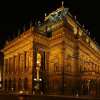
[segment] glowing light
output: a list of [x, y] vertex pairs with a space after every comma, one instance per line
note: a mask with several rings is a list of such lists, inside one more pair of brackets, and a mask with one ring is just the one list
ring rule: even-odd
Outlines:
[[33, 79], [36, 81], [36, 78]]
[[89, 42], [89, 38], [87, 36], [86, 40], [87, 44]]
[[34, 78], [34, 81], [42, 81], [42, 79], [40, 78], [38, 79]]
[[0, 71], [0, 83], [1, 81], [1, 69]]
[[1, 80], [2, 82], [1, 77], [1, 69], [0, 72], [0, 88], [2, 87]]
[[21, 94], [24, 92], [22, 90], [18, 92]]
[[0, 82], [0, 84], [0, 89], [2, 86]]
[[74, 27], [74, 32], [75, 36], [77, 33], [77, 29], [78, 28]]
[[41, 77], [39, 80], [42, 81]]
[[11, 88], [13, 92], [14, 89], [15, 88]]
[[40, 64], [40, 61], [37, 61], [37, 64]]

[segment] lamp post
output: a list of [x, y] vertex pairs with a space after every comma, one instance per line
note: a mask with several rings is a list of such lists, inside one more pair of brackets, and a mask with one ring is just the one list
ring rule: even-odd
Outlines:
[[36, 83], [34, 87], [35, 91], [36, 96], [37, 95], [40, 94], [40, 90], [39, 92], [40, 88], [40, 83], [42, 80], [40, 77], [39, 70], [40, 72], [40, 63], [37, 61], [36, 74], [36, 78], [34, 78], [35, 83]]

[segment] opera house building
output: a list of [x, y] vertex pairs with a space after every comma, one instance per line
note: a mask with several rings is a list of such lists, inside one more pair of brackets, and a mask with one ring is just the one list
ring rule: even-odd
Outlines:
[[3, 90], [8, 93], [15, 93], [19, 94], [22, 93], [44, 95], [76, 95], [74, 94], [80, 95], [84, 95], [99, 96], [100, 94], [100, 49], [96, 42], [91, 38], [88, 32], [76, 19], [76, 18], [71, 15], [68, 9], [63, 6], [60, 6], [62, 7], [56, 9], [56, 10], [45, 16], [44, 22], [42, 24], [39, 20], [37, 25], [30, 25], [29, 29], [24, 31], [21, 33], [15, 38], [10, 41], [7, 41], [3, 49], [1, 50], [4, 56], [3, 71]]

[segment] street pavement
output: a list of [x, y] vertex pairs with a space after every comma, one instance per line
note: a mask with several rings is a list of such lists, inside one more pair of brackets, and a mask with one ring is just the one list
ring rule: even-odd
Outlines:
[[89, 97], [77, 96], [59, 96], [55, 95], [55, 96], [50, 95], [46, 96], [43, 95], [41, 96], [27, 95], [23, 95], [9, 94], [0, 94], [0, 100], [100, 100], [100, 98], [93, 97]]

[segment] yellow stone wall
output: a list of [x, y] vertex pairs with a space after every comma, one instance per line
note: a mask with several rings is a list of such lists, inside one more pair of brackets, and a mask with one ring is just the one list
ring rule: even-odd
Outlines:
[[[16, 83], [16, 87], [17, 89], [15, 90], [18, 90], [18, 80], [20, 79], [24, 80], [26, 77], [28, 80], [28, 87], [30, 91], [32, 88], [32, 74], [33, 58], [33, 46], [32, 48], [33, 44], [33, 41], [32, 34], [28, 33], [29, 34], [24, 34], [23, 36], [23, 34], [19, 37], [16, 39], [12, 41], [8, 44], [5, 46], [4, 51], [4, 65], [5, 65], [5, 61], [7, 59], [9, 60], [11, 57], [13, 60], [14, 56], [17, 57], [18, 57], [20, 53], [21, 57], [21, 61], [22, 60], [20, 64], [19, 65], [18, 61], [14, 61], [17, 63], [17, 66], [14, 66], [16, 67], [15, 69], [16, 71], [13, 70], [14, 65], [13, 67], [10, 63], [10, 66], [9, 63], [6, 65], [9, 65], [10, 67], [10, 70], [13, 71], [9, 73], [9, 69], [7, 67], [7, 73], [5, 72], [6, 68], [6, 66], [5, 66], [4, 67], [3, 80], [4, 83], [6, 79], [8, 82], [10, 78], [12, 81], [15, 77]], [[26, 51], [27, 56], [26, 60], [27, 58], [26, 64], [27, 62], [28, 61], [29, 61], [26, 70], [25, 68], [24, 61], [25, 57], [24, 59], [24, 54]], [[18, 70], [19, 66], [21, 71], [18, 71]], [[16, 58], [15, 60], [17, 60]]]
[[80, 49], [79, 51], [80, 65], [80, 70], [82, 66], [82, 70], [84, 70], [84, 67], [87, 72], [91, 72], [92, 72], [95, 73], [95, 77], [93, 74], [92, 76], [92, 73], [91, 74], [91, 78], [90, 77], [90, 75], [89, 74], [85, 75], [82, 76], [87, 79], [88, 79], [97, 79], [97, 78], [99, 74], [97, 73], [100, 73], [100, 63], [99, 59], [100, 59], [99, 55], [93, 50], [93, 48], [87, 46], [87, 44], [82, 44], [82, 42], [80, 42], [80, 47], [79, 45]]
[[[20, 77], [22, 79], [27, 78], [28, 80], [28, 90], [31, 91], [32, 91], [32, 67], [34, 64], [34, 58], [33, 49], [34, 45], [39, 49], [43, 48], [46, 54], [45, 57], [45, 63], [47, 78], [49, 82], [48, 85], [49, 85], [49, 89], [57, 91], [55, 93], [61, 92], [60, 91], [61, 88], [64, 84], [64, 88], [66, 93], [70, 92], [74, 84], [74, 86], [76, 86], [78, 82], [77, 80], [82, 79], [82, 80], [89, 79], [99, 79], [100, 75], [100, 63], [99, 58], [100, 60], [100, 54], [96, 48], [96, 46], [93, 41], [91, 43], [91, 40], [88, 35], [87, 37], [83, 31], [71, 16], [67, 16], [66, 19], [68, 23], [71, 27], [69, 28], [68, 26], [64, 25], [63, 21], [60, 21], [51, 26], [52, 30], [52, 37], [49, 37], [49, 38], [38, 33], [39, 32], [35, 30], [35, 27], [33, 30], [29, 30], [25, 33], [22, 34], [18, 37], [5, 46], [3, 50], [4, 56], [4, 66], [3, 81], [5, 85], [5, 80], [9, 81], [9, 79], [13, 80], [15, 78], [17, 82], [16, 85], [17, 88], [18, 86], [18, 81]], [[5, 60], [8, 59], [8, 60], [13, 57], [16, 56], [18, 57], [19, 54], [22, 54], [22, 60], [20, 64], [21, 66], [16, 65], [17, 69], [20, 67], [22, 68], [23, 66], [23, 70], [19, 72], [19, 71], [15, 73], [13, 71], [13, 66], [11, 66], [12, 71], [10, 74], [8, 68], [6, 73], [5, 62]], [[27, 70], [24, 70], [24, 53], [27, 52], [27, 56], [28, 56], [26, 63], [28, 63], [28, 67], [29, 66]], [[77, 83], [75, 83], [75, 79], [77, 82]], [[88, 36], [88, 40], [87, 38]], [[90, 41], [90, 45], [89, 43]], [[29, 63], [28, 61], [29, 59]]]

